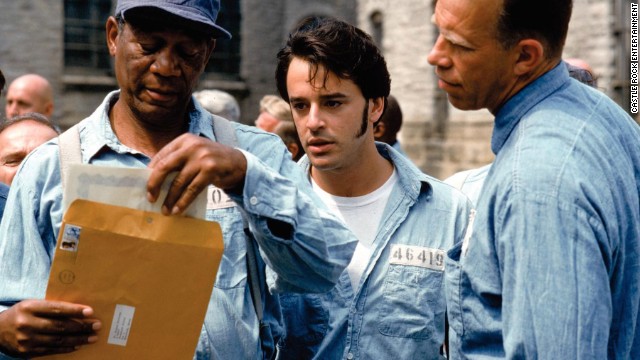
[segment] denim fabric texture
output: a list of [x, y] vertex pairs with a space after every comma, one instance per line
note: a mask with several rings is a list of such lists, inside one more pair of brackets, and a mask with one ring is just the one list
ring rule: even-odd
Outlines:
[[0, 219], [1, 221], [3, 215], [7, 198], [9, 190], [9, 188], [6, 184], [2, 183], [0, 183]]
[[459, 172], [444, 180], [444, 182], [458, 188], [470, 199], [473, 204], [476, 204], [481, 193], [484, 181], [490, 169], [492, 164], [487, 164], [487, 165], [477, 168]]
[[[462, 238], [466, 229], [471, 205], [464, 195], [450, 186], [422, 173], [404, 156], [388, 145], [377, 142], [378, 151], [394, 164], [399, 180], [391, 194], [376, 235], [372, 257], [363, 274], [358, 289], [353, 289], [347, 271], [343, 273], [337, 286], [325, 294], [282, 294], [281, 301], [288, 335], [280, 345], [280, 359], [398, 359], [441, 359], [440, 350], [444, 337], [445, 298], [444, 293], [444, 252]], [[443, 250], [440, 258], [441, 270], [390, 262], [394, 245], [410, 246]], [[298, 163], [309, 172], [310, 162], [305, 155]], [[420, 257], [420, 251], [414, 251], [411, 257]]]
[[[293, 161], [278, 136], [233, 122], [239, 147], [247, 158], [246, 180], [241, 194], [228, 193], [238, 206], [207, 211], [207, 219], [221, 223], [225, 248], [194, 359], [262, 359], [258, 338], [258, 322], [247, 281], [246, 257], [246, 242], [240, 210], [246, 214], [253, 234], [260, 248], [259, 262], [265, 320], [276, 338], [282, 336], [283, 328], [277, 291], [325, 292], [332, 288], [349, 261], [357, 240], [338, 218], [329, 213], [313, 191], [305, 175]], [[59, 169], [59, 150], [56, 139], [42, 146], [28, 156], [16, 176], [15, 186], [8, 199], [6, 212], [0, 228], [0, 303], [4, 308], [23, 299], [44, 297], [51, 262], [62, 217], [62, 193]], [[150, 158], [125, 146], [119, 142], [109, 124], [108, 111], [120, 94], [114, 91], [92, 115], [81, 122], [79, 130], [83, 163], [109, 166], [146, 167]], [[209, 116], [194, 99], [190, 109], [190, 132], [215, 141]], [[279, 222], [289, 224], [293, 231], [289, 239], [272, 234], [271, 226]]]
[[603, 94], [569, 77], [566, 67], [562, 63], [526, 87], [508, 101], [497, 113], [491, 147], [497, 158], [488, 173], [478, 201], [473, 231], [465, 251], [460, 243], [448, 252], [446, 274], [447, 305], [449, 310], [451, 359], [640, 359], [639, 305], [640, 301], [640, 127], [618, 106]]

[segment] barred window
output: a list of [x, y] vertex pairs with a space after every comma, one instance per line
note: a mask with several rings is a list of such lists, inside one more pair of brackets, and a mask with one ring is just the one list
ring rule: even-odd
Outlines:
[[[84, 75], [112, 75], [112, 66], [106, 43], [105, 24], [108, 17], [112, 14], [115, 1], [109, 0], [64, 0], [64, 64], [66, 73]], [[216, 47], [206, 68], [206, 77], [213, 79], [238, 80], [240, 71], [240, 48], [241, 44], [240, 31], [241, 22], [240, 9], [240, 2], [236, 0], [222, 0], [220, 13], [217, 20], [218, 24], [229, 31], [234, 36], [232, 40], [221, 39], [217, 41]]]
[[65, 0], [64, 5], [64, 63], [66, 72], [77, 73], [103, 74], [108, 75], [111, 69], [110, 58], [106, 44], [105, 23], [112, 10], [112, 0]]
[[214, 79], [235, 80], [239, 79], [240, 69], [240, 59], [241, 39], [240, 28], [241, 24], [240, 1], [236, 0], [221, 0], [221, 10], [217, 19], [216, 23], [231, 33], [233, 39], [218, 39], [216, 45], [206, 69], [207, 77]]
[[375, 11], [369, 17], [371, 29], [371, 35], [373, 39], [377, 46], [381, 49], [383, 48], [384, 24], [384, 17], [381, 11]]

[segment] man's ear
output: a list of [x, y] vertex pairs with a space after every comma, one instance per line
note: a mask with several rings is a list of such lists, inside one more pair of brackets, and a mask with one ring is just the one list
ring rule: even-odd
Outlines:
[[295, 142], [290, 142], [286, 145], [289, 151], [292, 155], [292, 159], [296, 159], [296, 158], [298, 155], [299, 150], [300, 150], [298, 146]]
[[541, 63], [543, 63], [545, 59], [544, 47], [540, 41], [533, 39], [523, 39], [514, 47], [517, 52], [517, 59], [514, 68], [514, 73], [519, 76], [525, 75], [533, 71], [539, 67]]
[[48, 117], [50, 119], [53, 114], [54, 106], [52, 102], [48, 102], [46, 106], [45, 107], [45, 111], [44, 115]]
[[373, 122], [373, 123], [377, 122], [380, 118], [383, 112], [384, 108], [384, 99], [383, 97], [380, 97], [371, 99], [367, 100], [370, 101], [369, 108], [369, 121]]
[[111, 56], [115, 56], [116, 51], [117, 47], [117, 38], [119, 34], [118, 21], [112, 16], [108, 18], [106, 25], [106, 38], [109, 51]]
[[374, 131], [373, 134], [375, 139], [379, 139], [383, 137], [386, 131], [386, 126], [383, 121], [379, 121], [374, 127]]

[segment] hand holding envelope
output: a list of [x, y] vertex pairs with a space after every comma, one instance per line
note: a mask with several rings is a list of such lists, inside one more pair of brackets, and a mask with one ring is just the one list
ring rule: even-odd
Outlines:
[[[102, 325], [97, 342], [72, 353], [52, 357], [68, 359], [139, 359], [144, 358], [191, 359], [195, 351], [223, 249], [222, 235], [219, 224], [189, 217], [161, 215], [157, 209], [135, 209], [137, 201], [142, 206], [154, 206], [145, 199], [147, 169], [100, 168], [96, 166], [73, 165], [70, 169], [64, 198], [73, 200], [63, 219], [49, 281], [46, 298], [91, 306]], [[206, 191], [191, 207], [205, 210]], [[101, 203], [81, 198], [101, 198]], [[204, 216], [203, 212], [193, 210], [191, 214]], [[124, 200], [131, 207], [119, 206]], [[105, 204], [106, 200], [117, 204]]]

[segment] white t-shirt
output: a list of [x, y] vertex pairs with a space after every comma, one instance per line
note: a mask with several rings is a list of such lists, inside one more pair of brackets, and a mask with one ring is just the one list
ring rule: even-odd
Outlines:
[[351, 261], [347, 268], [348, 272], [354, 292], [357, 291], [360, 280], [373, 252], [373, 245], [381, 218], [393, 188], [398, 180], [395, 168], [392, 174], [389, 178], [381, 187], [366, 195], [355, 197], [343, 197], [331, 195], [323, 190], [311, 179], [313, 188], [316, 193], [327, 206], [344, 221], [347, 226], [355, 235], [359, 241]]

